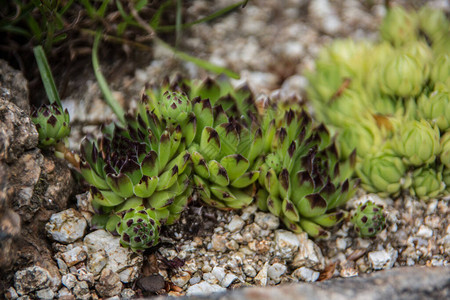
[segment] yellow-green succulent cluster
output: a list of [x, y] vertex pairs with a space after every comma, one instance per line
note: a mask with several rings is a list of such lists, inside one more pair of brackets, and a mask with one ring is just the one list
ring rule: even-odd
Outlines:
[[337, 150], [324, 125], [316, 126], [298, 104], [281, 105], [277, 108], [273, 102], [257, 105], [249, 89], [245, 86], [235, 90], [227, 80], [216, 81], [209, 78], [201, 82], [175, 78], [171, 83], [167, 82], [160, 87], [150, 87], [143, 92], [136, 114], [126, 116], [127, 126], [109, 125], [104, 127], [102, 136], [96, 140], [89, 136], [82, 142], [80, 170], [83, 176], [91, 185], [92, 203], [97, 212], [93, 223], [121, 235], [121, 244], [136, 251], [141, 251], [156, 244], [159, 236], [159, 226], [170, 224], [177, 220], [192, 196], [214, 207], [227, 210], [244, 208], [252, 203], [255, 199], [261, 209], [268, 210], [280, 217], [289, 228], [297, 232], [306, 231], [311, 237], [323, 237], [329, 235], [325, 229], [341, 222], [347, 213], [337, 209], [352, 196], [357, 182], [348, 178], [353, 172], [355, 152], [349, 155], [350, 159], [344, 162], [338, 161]]
[[423, 199], [440, 196], [450, 191], [448, 183], [449, 166], [450, 96], [450, 23], [444, 13], [424, 6], [419, 12], [409, 11], [397, 6], [390, 9], [380, 28], [380, 41], [376, 42], [345, 40], [335, 41], [321, 52], [316, 62], [316, 69], [307, 74], [310, 83], [308, 94], [319, 121], [326, 123], [336, 136], [340, 158], [347, 158], [353, 149], [357, 149], [357, 164], [356, 173], [361, 179], [363, 187], [370, 192], [396, 196], [404, 191]]

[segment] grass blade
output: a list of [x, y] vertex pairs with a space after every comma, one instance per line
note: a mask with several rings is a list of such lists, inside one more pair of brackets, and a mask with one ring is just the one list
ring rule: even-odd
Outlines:
[[[208, 22], [224, 15], [240, 7], [244, 7], [247, 3], [250, 0], [244, 0], [246, 1], [241, 1], [237, 3], [233, 4], [215, 12], [210, 15], [195, 21], [181, 25], [181, 29], [185, 29], [193, 26], [194, 25], [206, 22]], [[176, 30], [177, 30], [177, 25], [167, 25], [165, 26], [158, 26], [154, 27], [155, 31], [160, 32], [170, 32]]]
[[121, 124], [125, 125], [124, 111], [120, 105], [113, 96], [105, 78], [101, 72], [98, 57], [98, 49], [100, 41], [101, 36], [101, 32], [97, 30], [95, 37], [92, 52], [92, 63], [94, 70], [95, 75], [106, 102], [111, 108], [116, 115]]
[[236, 79], [240, 79], [240, 75], [224, 67], [219, 66], [202, 59], [195, 57], [171, 47], [170, 45], [155, 37], [155, 41], [164, 47], [170, 49], [174, 54], [174, 55], [183, 60], [191, 62], [204, 69], [213, 72], [217, 74], [224, 74], [231, 78]]
[[48, 98], [51, 104], [55, 102], [62, 108], [61, 102], [59, 96], [51, 71], [50, 67], [46, 58], [46, 56], [42, 46], [38, 46], [33, 48], [34, 53], [38, 66], [43, 84]]

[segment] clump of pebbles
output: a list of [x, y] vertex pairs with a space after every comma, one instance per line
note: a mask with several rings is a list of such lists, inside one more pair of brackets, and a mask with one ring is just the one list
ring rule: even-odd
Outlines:
[[[157, 293], [167, 293], [174, 296], [207, 294], [241, 287], [274, 285], [291, 282], [312, 282], [337, 277], [349, 277], [364, 273], [401, 266], [423, 265], [432, 266], [448, 266], [450, 261], [450, 232], [448, 199], [432, 200], [425, 203], [408, 196], [393, 201], [360, 191], [359, 196], [349, 201], [348, 208], [355, 209], [358, 203], [370, 200], [385, 206], [387, 215], [387, 228], [374, 238], [368, 239], [359, 238], [348, 220], [336, 228], [329, 239], [316, 241], [309, 239], [305, 233], [296, 234], [287, 230], [273, 214], [258, 211], [255, 204], [240, 211], [224, 212], [205, 207], [194, 207], [185, 212], [173, 231], [169, 226], [163, 236], [161, 246], [142, 255], [120, 246], [119, 238], [101, 229], [86, 233], [83, 223], [89, 224], [92, 214], [86, 194], [78, 195], [78, 208], [82, 213], [70, 209], [53, 215], [46, 227], [49, 237], [54, 240], [55, 260], [60, 271], [56, 276], [44, 268], [36, 266], [16, 271], [14, 286], [9, 288], [7, 294], [9, 299], [33, 297], [44, 299], [60, 298], [65, 299], [93, 299], [115, 297], [128, 299], [137, 295], [147, 295]], [[192, 223], [205, 224], [204, 219], [214, 217], [215, 221], [211, 229], [197, 228], [195, 233], [179, 228], [190, 228], [187, 224]], [[76, 241], [67, 242], [69, 236], [80, 236]], [[54, 224], [66, 224], [59, 227]]]

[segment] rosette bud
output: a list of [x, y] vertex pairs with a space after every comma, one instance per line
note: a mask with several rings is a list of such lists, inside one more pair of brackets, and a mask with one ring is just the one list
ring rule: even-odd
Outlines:
[[417, 16], [412, 12], [408, 12], [398, 5], [389, 9], [386, 16], [383, 20], [380, 26], [380, 33], [382, 38], [390, 42], [395, 46], [401, 45], [412, 40], [416, 40], [418, 35], [418, 23]]
[[353, 215], [351, 221], [355, 226], [356, 231], [358, 232], [361, 237], [372, 237], [382, 231], [385, 227], [385, 217], [383, 211], [383, 207], [379, 205], [374, 204], [371, 200], [367, 202], [359, 205], [357, 209]]
[[418, 59], [408, 54], [400, 53], [386, 63], [381, 69], [379, 80], [380, 87], [383, 92], [390, 95], [397, 95], [402, 97], [415, 96], [421, 91], [423, 83], [427, 78], [426, 65]]
[[402, 156], [405, 163], [417, 166], [434, 162], [436, 157], [440, 153], [439, 134], [439, 130], [435, 125], [434, 129], [429, 123], [424, 120], [419, 121], [411, 120], [402, 124], [393, 140], [393, 150], [398, 154]]
[[450, 132], [446, 132], [441, 138], [440, 141], [441, 149], [440, 160], [443, 165], [447, 168], [450, 169]]
[[138, 207], [129, 209], [117, 224], [116, 229], [117, 232], [120, 236], [120, 242], [123, 247], [130, 248], [136, 252], [142, 251], [157, 244], [159, 239], [160, 224], [158, 219], [151, 217], [152, 212], [149, 208], [147, 211], [143, 205]]
[[434, 90], [428, 97], [423, 93], [418, 100], [418, 107], [420, 115], [427, 120], [432, 124], [436, 124], [443, 133], [450, 128], [450, 94], [443, 90]]
[[426, 34], [433, 42], [435, 42], [443, 38], [448, 33], [448, 29], [450, 25], [448, 20], [445, 14], [442, 10], [433, 9], [427, 6], [423, 6], [418, 13], [420, 30]]
[[369, 192], [379, 193], [381, 196], [396, 195], [400, 193], [406, 168], [401, 158], [390, 153], [381, 153], [371, 156], [366, 157], [356, 170], [357, 173], [361, 180], [361, 186]]
[[367, 121], [359, 124], [359, 126], [346, 127], [340, 132], [337, 138], [337, 142], [339, 146], [339, 157], [347, 159], [352, 153], [357, 148], [357, 155], [361, 157], [365, 157], [371, 153], [375, 153], [379, 149], [382, 142], [381, 133], [378, 127], [373, 123]]
[[181, 123], [185, 121], [188, 117], [192, 109], [191, 102], [185, 93], [176, 91], [168, 91], [170, 90], [164, 92], [160, 100], [161, 101], [160, 106], [162, 117], [173, 123]]
[[55, 104], [50, 105], [44, 105], [39, 108], [32, 113], [31, 118], [37, 129], [39, 134], [39, 142], [40, 146], [45, 147], [54, 146], [61, 140], [67, 137], [70, 133], [70, 118], [67, 109], [63, 111], [62, 108]]
[[431, 168], [427, 167], [423, 167], [418, 169], [413, 172], [412, 177], [412, 184], [410, 188], [410, 193], [416, 196], [421, 199], [426, 200], [437, 196], [444, 190], [446, 186], [443, 180], [441, 171], [437, 171]]
[[439, 55], [434, 63], [430, 74], [431, 80], [435, 83], [439, 83], [439, 82], [447, 86], [450, 86], [450, 55], [447, 53]]

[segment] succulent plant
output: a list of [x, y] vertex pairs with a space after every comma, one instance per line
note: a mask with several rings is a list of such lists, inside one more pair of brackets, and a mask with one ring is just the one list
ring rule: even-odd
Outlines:
[[39, 145], [42, 147], [47, 147], [54, 146], [60, 141], [64, 139], [69, 136], [70, 132], [70, 118], [67, 109], [63, 111], [61, 107], [56, 104], [50, 105], [43, 105], [38, 109], [33, 111], [31, 115], [32, 120], [34, 124], [35, 124], [39, 134]]
[[416, 196], [421, 199], [427, 200], [435, 197], [439, 195], [444, 190], [446, 186], [443, 180], [442, 171], [437, 169], [437, 171], [430, 167], [423, 167], [414, 171], [412, 175], [412, 184], [410, 188], [410, 193]]
[[430, 75], [431, 79], [434, 83], [441, 83], [446, 86], [448, 87], [450, 84], [450, 56], [447, 51], [447, 53], [442, 54], [436, 58], [436, 60], [431, 69]]
[[448, 169], [450, 169], [450, 132], [448, 132], [443, 135], [442, 136], [440, 140], [441, 150], [440, 159], [443, 165]]
[[116, 226], [116, 230], [120, 237], [120, 242], [123, 247], [130, 248], [136, 251], [142, 251], [150, 247], [154, 246], [158, 243], [160, 228], [160, 224], [157, 217], [153, 215], [151, 210], [147, 209], [143, 206], [137, 206], [139, 207], [132, 208], [125, 212]]
[[450, 95], [448, 91], [447, 92], [444, 87], [441, 89], [437, 89], [428, 96], [423, 93], [418, 100], [418, 108], [420, 115], [430, 123], [432, 124], [436, 124], [443, 133], [450, 128]]
[[423, 62], [414, 56], [404, 53], [400, 53], [392, 58], [392, 60], [388, 61], [381, 70], [380, 79], [380, 87], [383, 92], [389, 95], [397, 95], [403, 97], [414, 96], [418, 94], [421, 90], [422, 85], [427, 78], [427, 70]]
[[[326, 123], [336, 136], [340, 158], [346, 158], [356, 146], [358, 156], [357, 165], [357, 175], [362, 179], [362, 187], [371, 192], [376, 192], [386, 196], [396, 196], [403, 192], [410, 193], [415, 180], [422, 181], [423, 176], [410, 176], [414, 170], [432, 168], [438, 176], [445, 178], [448, 161], [443, 139], [450, 126], [450, 108], [448, 87], [450, 83], [450, 62], [448, 51], [450, 46], [449, 21], [444, 12], [426, 8], [421, 9], [418, 13], [395, 6], [390, 9], [380, 28], [382, 40], [377, 43], [362, 41], [338, 40], [322, 51], [316, 61], [315, 71], [306, 74], [310, 84], [307, 91], [316, 116], [320, 121]], [[436, 193], [434, 188], [424, 190], [433, 198]], [[419, 197], [424, 199], [428, 196], [414, 192]], [[445, 192], [441, 191], [436, 196], [441, 196]], [[415, 186], [420, 187], [421, 183], [417, 182]], [[359, 58], [351, 56], [357, 53]]]
[[367, 201], [367, 202], [360, 204], [352, 216], [351, 221], [355, 226], [355, 230], [358, 232], [361, 237], [372, 237], [374, 236], [385, 228], [385, 217], [383, 211], [383, 206], [377, 205], [371, 201]]
[[387, 14], [380, 26], [380, 34], [384, 40], [391, 42], [393, 45], [398, 46], [408, 42], [415, 39], [418, 33], [418, 21], [414, 12], [409, 12], [405, 11], [401, 6], [395, 6], [388, 10]]
[[406, 171], [406, 167], [401, 158], [388, 152], [384, 152], [371, 155], [366, 157], [358, 167], [356, 171], [357, 175], [361, 178], [361, 186], [365, 189], [370, 192], [378, 193], [384, 196], [393, 195], [398, 195], [401, 191]]
[[[177, 120], [185, 130], [183, 134], [185, 147], [191, 156], [193, 171], [193, 182], [196, 188], [197, 196], [207, 203], [218, 208], [227, 209], [238, 209], [249, 205], [253, 199], [251, 189], [247, 192], [243, 189], [253, 184], [258, 178], [260, 172], [251, 166], [262, 150], [262, 132], [255, 125], [257, 109], [247, 88], [234, 89], [224, 81], [215, 81], [209, 78], [201, 82], [189, 82], [177, 78], [172, 84], [161, 89], [157, 88], [147, 90], [146, 105], [156, 112], [160, 111], [161, 119], [160, 124], [166, 124], [170, 120], [166, 112], [181, 105], [183, 109], [183, 120]], [[169, 88], [173, 91], [163, 91]]]
[[440, 153], [439, 134], [439, 130], [435, 125], [434, 129], [429, 123], [424, 120], [419, 121], [411, 120], [401, 125], [397, 132], [396, 136], [393, 140], [393, 148], [396, 153], [402, 156], [405, 163], [417, 166], [434, 162], [436, 157]]
[[313, 127], [312, 120], [306, 112], [295, 110], [288, 110], [281, 116], [269, 111], [265, 113], [265, 121], [262, 126], [265, 146], [268, 154], [261, 160], [261, 172], [259, 180], [261, 188], [256, 195], [257, 202], [260, 209], [268, 210], [273, 214], [279, 216], [288, 228], [296, 232], [306, 231], [310, 237], [327, 237], [330, 233], [323, 228], [334, 226], [346, 217], [346, 212], [336, 209], [344, 203], [353, 195], [355, 182], [348, 179], [352, 172], [355, 156], [354, 151], [351, 159], [345, 163], [339, 163], [335, 146], [331, 141], [328, 131], [323, 125]]

